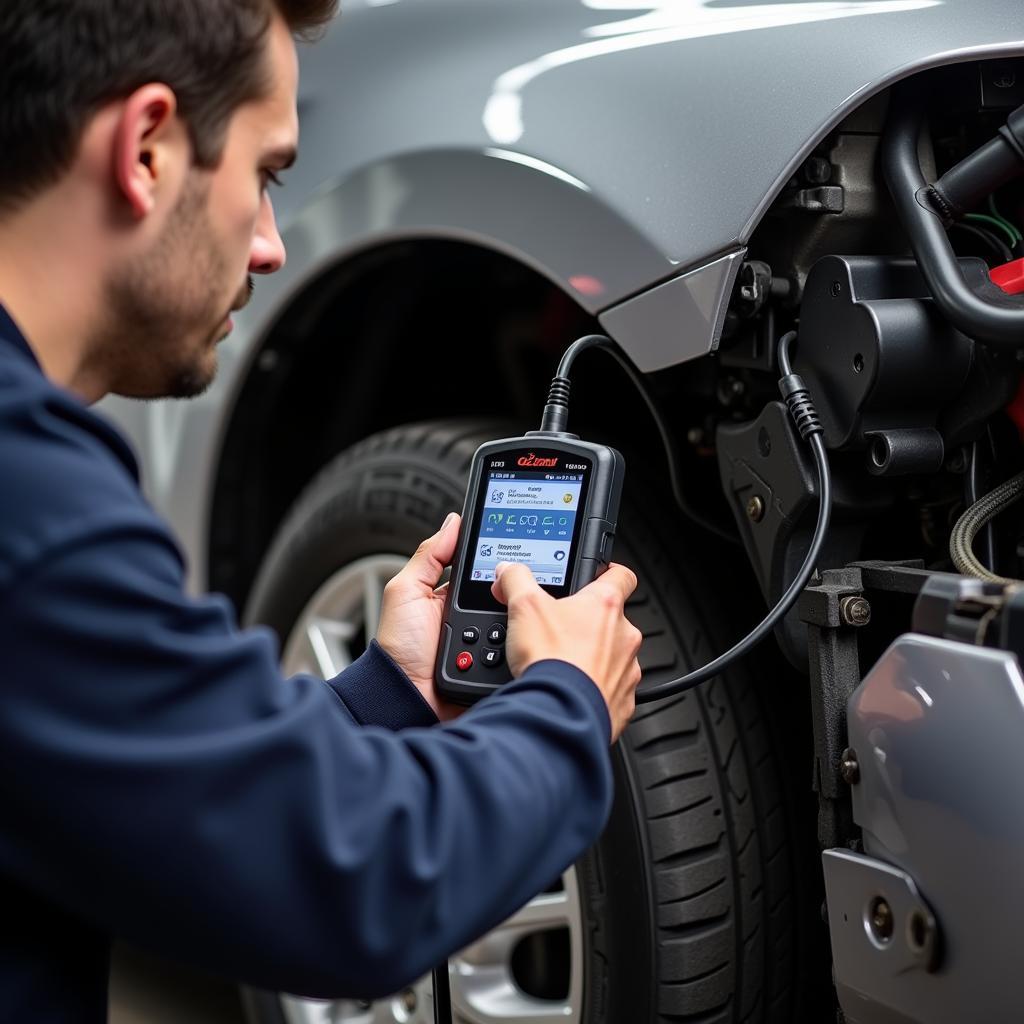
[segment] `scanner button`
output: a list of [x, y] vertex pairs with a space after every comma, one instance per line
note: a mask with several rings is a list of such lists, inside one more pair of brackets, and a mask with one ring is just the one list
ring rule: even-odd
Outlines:
[[610, 563], [615, 537], [614, 533], [604, 532], [602, 539], [600, 559], [603, 563]]
[[500, 649], [484, 648], [482, 658], [484, 665], [491, 669], [499, 666], [503, 663], [503, 654]]
[[464, 643], [469, 644], [474, 644], [479, 640], [480, 632], [478, 628], [474, 626], [470, 626], [463, 628], [461, 636]]
[[487, 634], [488, 641], [493, 644], [500, 644], [504, 643], [506, 635], [506, 629], [501, 623], [494, 623], [489, 628]]
[[456, 657], [455, 662], [457, 669], [461, 672], [466, 672], [471, 668], [474, 662], [472, 654], [466, 651], [459, 653]]

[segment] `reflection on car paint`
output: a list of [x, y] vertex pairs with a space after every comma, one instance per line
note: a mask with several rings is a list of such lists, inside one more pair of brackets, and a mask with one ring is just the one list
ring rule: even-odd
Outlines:
[[660, 4], [634, 0], [581, 0], [584, 6], [599, 10], [644, 9], [649, 13], [583, 29], [584, 36], [599, 38], [547, 53], [502, 73], [495, 82], [483, 114], [484, 127], [493, 141], [505, 145], [519, 142], [525, 131], [522, 114], [522, 93], [526, 86], [545, 73], [574, 63], [623, 51], [711, 36], [875, 14], [891, 14], [941, 6], [945, 0], [832, 0], [815, 3], [772, 3], [725, 7], [708, 7], [712, 0], [661, 0]]

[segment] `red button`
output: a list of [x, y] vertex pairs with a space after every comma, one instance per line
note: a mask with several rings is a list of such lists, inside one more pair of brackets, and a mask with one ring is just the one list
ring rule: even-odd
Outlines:
[[464, 672], [468, 671], [472, 666], [474, 660], [472, 654], [468, 652], [460, 652], [455, 659], [455, 664], [459, 671]]

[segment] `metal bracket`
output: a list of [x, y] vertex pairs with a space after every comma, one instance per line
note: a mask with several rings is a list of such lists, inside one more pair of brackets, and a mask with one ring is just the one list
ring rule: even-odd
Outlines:
[[843, 768], [846, 745], [846, 709], [850, 697], [861, 680], [856, 629], [870, 620], [870, 606], [863, 596], [863, 582], [858, 567], [826, 570], [821, 573], [821, 582], [805, 589], [798, 604], [799, 616], [807, 625], [812, 714], [815, 753], [814, 788], [819, 798], [818, 837], [822, 847], [844, 845], [856, 835]]
[[939, 928], [934, 914], [919, 892], [913, 878], [899, 868], [848, 850], [827, 850], [822, 854], [831, 941], [837, 984], [844, 987], [839, 997], [845, 1008], [868, 1000], [872, 1006], [871, 1021], [884, 1019], [877, 1014], [881, 1006], [893, 1014], [885, 1020], [918, 1021], [915, 1005], [905, 1005], [909, 991], [904, 978], [908, 971], [934, 972], [939, 963]]

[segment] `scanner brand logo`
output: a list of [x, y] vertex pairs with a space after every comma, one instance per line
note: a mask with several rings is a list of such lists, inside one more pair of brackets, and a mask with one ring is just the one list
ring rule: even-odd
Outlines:
[[535, 467], [552, 468], [558, 465], [558, 458], [544, 458], [536, 456], [533, 452], [528, 455], [519, 458], [517, 464], [521, 467]]

